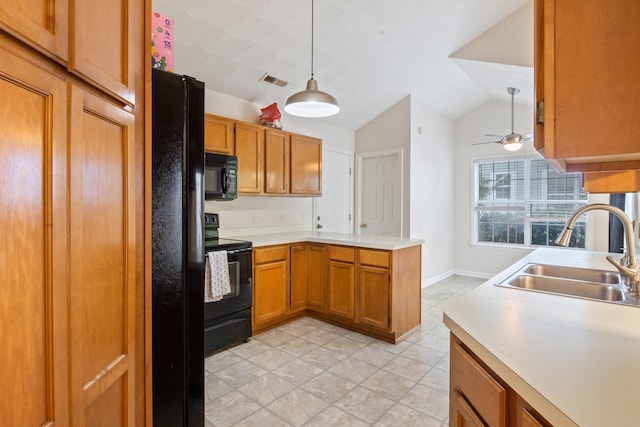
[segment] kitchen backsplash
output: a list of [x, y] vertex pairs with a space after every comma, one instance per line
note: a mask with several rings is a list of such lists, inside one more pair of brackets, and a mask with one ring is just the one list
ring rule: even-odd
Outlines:
[[262, 234], [301, 231], [310, 231], [312, 227], [312, 202], [310, 198], [299, 198], [295, 200], [273, 197], [254, 197], [240, 196], [239, 199], [229, 202], [210, 201], [205, 203], [205, 212], [219, 213], [220, 225], [220, 237], [231, 237], [250, 234]]

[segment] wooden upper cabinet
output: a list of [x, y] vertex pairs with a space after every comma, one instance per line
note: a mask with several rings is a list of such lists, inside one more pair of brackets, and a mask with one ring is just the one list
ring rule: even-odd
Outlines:
[[569, 172], [592, 172], [614, 170], [640, 169], [640, 86], [637, 81], [640, 71], [640, 4], [637, 0], [620, 0], [613, 2], [606, 0], [537, 0], [535, 11], [535, 63], [536, 101], [539, 111], [544, 100], [543, 124], [537, 123], [535, 130], [535, 146], [557, 169]]
[[238, 192], [248, 194], [259, 194], [263, 192], [264, 184], [264, 129], [258, 125], [252, 125], [244, 123], [235, 123], [235, 152], [238, 159]]
[[595, 172], [583, 173], [583, 186], [585, 191], [589, 193], [627, 193], [640, 191], [640, 170], [624, 170], [620, 171], [615, 171]]
[[3, 0], [0, 4], [0, 28], [59, 62], [66, 64], [68, 59], [68, 25], [69, 7], [68, 0], [51, 0], [35, 1]]
[[291, 134], [291, 184], [290, 191], [292, 194], [317, 196], [322, 194], [321, 180], [322, 172], [322, 139], [295, 134]]
[[234, 123], [232, 120], [209, 114], [205, 114], [205, 142], [205, 151], [229, 155], [234, 155], [235, 151], [234, 136]]
[[289, 191], [289, 177], [290, 151], [289, 149], [290, 141], [289, 133], [278, 130], [272, 129], [265, 129], [265, 185], [264, 192], [272, 194], [287, 194]]
[[139, 59], [135, 56], [140, 54], [138, 46], [134, 46], [130, 40], [139, 40], [138, 35], [142, 31], [140, 23], [143, 22], [141, 3], [136, 0], [85, 0], [73, 2], [74, 8], [70, 14], [70, 33], [74, 38], [70, 40], [69, 71], [87, 80], [130, 105], [135, 105], [135, 65]]

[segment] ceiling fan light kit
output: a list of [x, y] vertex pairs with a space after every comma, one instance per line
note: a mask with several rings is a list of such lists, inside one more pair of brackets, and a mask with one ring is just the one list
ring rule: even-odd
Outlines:
[[336, 98], [329, 94], [318, 90], [317, 83], [314, 78], [313, 65], [313, 49], [314, 41], [313, 34], [314, 12], [313, 0], [311, 0], [311, 78], [309, 79], [305, 90], [294, 94], [287, 99], [284, 109], [288, 114], [301, 117], [314, 118], [326, 117], [334, 115], [338, 113], [340, 109]]
[[504, 136], [492, 134], [485, 135], [487, 136], [499, 138], [498, 140], [473, 144], [473, 145], [477, 145], [491, 143], [498, 143], [502, 144], [505, 150], [515, 152], [522, 148], [524, 142], [528, 142], [533, 140], [533, 135], [532, 133], [525, 135], [514, 133], [514, 96], [520, 92], [520, 89], [509, 87], [506, 89], [511, 96], [511, 133]]

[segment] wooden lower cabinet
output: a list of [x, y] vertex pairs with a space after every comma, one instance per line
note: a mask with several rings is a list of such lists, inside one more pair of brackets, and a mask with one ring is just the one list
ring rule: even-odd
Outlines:
[[289, 245], [254, 248], [253, 285], [252, 328], [254, 332], [279, 323], [289, 312], [289, 303], [290, 299], [289, 284]]
[[491, 370], [452, 333], [450, 340], [451, 345], [450, 358], [450, 425], [458, 427], [469, 426], [510, 426], [527, 427], [538, 426], [551, 427], [550, 423], [541, 416], [504, 381]]
[[291, 246], [291, 295], [290, 308], [291, 312], [303, 311], [308, 309], [323, 312], [325, 311], [324, 261], [324, 245], [310, 244], [296, 244]]
[[[302, 316], [308, 315], [391, 342], [395, 343], [420, 324], [421, 302], [421, 246], [415, 246], [392, 251], [369, 249], [338, 245], [303, 242], [291, 245], [273, 246], [254, 249], [254, 283], [253, 330], [254, 334]], [[285, 261], [285, 253], [290, 255]]]

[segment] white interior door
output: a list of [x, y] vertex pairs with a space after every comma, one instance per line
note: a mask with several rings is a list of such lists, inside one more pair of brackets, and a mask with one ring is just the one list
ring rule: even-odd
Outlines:
[[359, 211], [358, 234], [364, 234], [394, 236], [400, 237], [402, 230], [402, 150], [391, 153], [372, 154], [366, 153], [358, 156], [359, 176]]
[[353, 157], [351, 153], [341, 152], [324, 148], [322, 166], [322, 197], [314, 197], [314, 226], [316, 231], [348, 233], [353, 233], [352, 218], [353, 194], [353, 186], [352, 169]]

